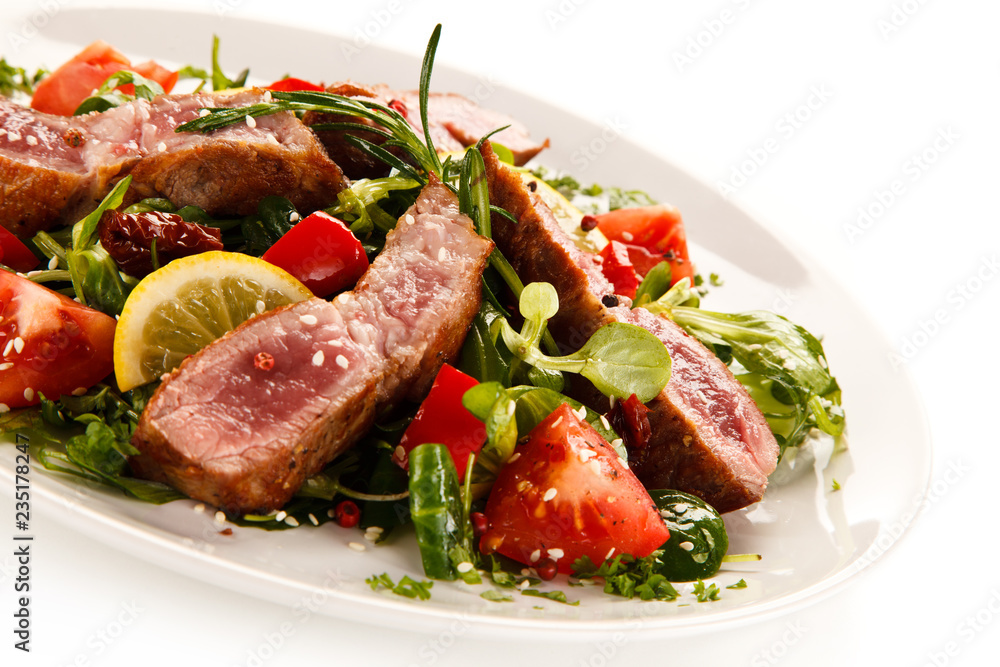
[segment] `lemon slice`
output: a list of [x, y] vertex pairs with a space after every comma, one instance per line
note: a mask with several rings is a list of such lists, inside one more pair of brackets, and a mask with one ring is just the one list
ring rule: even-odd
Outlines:
[[527, 183], [536, 182], [534, 191], [552, 211], [557, 221], [578, 247], [588, 252], [596, 253], [603, 249], [609, 242], [599, 229], [595, 228], [589, 231], [584, 231], [580, 226], [584, 214], [558, 191], [550, 186], [541, 179], [526, 171], [521, 171], [520, 176]]
[[114, 342], [114, 368], [120, 391], [126, 391], [149, 382], [174, 369], [189, 355], [193, 354], [249, 318], [279, 306], [312, 298], [312, 294], [304, 285], [285, 271], [263, 260], [238, 253], [212, 251], [175, 260], [145, 277], [129, 295], [117, 324]]

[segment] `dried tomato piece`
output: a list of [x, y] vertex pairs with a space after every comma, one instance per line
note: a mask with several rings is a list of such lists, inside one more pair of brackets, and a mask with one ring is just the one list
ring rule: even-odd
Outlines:
[[646, 446], [651, 436], [651, 428], [648, 416], [650, 409], [640, 402], [634, 393], [627, 399], [617, 401], [608, 415], [609, 420], [613, 428], [623, 439], [630, 455], [643, 450]]
[[161, 266], [174, 259], [213, 250], [222, 250], [221, 230], [187, 222], [176, 214], [154, 211], [132, 214], [112, 210], [106, 212], [100, 221], [99, 232], [101, 244], [118, 264], [122, 271], [132, 276], [141, 278], [153, 271], [152, 254], [151, 249], [155, 240], [158, 263]]

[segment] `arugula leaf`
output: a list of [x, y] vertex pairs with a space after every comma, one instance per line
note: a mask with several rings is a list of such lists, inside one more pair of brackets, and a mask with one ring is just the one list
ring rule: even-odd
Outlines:
[[513, 597], [495, 589], [491, 589], [480, 593], [480, 597], [489, 601], [496, 602], [513, 602]]
[[701, 309], [688, 281], [684, 278], [658, 299], [643, 306], [652, 311], [667, 316], [700, 341], [733, 369], [734, 373], [760, 407], [781, 448], [782, 455], [788, 447], [799, 446], [814, 427], [834, 437], [842, 434], [845, 422], [839, 386], [830, 371], [821, 342], [804, 328], [775, 313], [760, 311], [726, 314]]
[[34, 75], [29, 75], [23, 68], [11, 66], [4, 58], [0, 58], [0, 95], [11, 97], [16, 93], [21, 93], [30, 96], [38, 84], [48, 73], [44, 68], [37, 69]]
[[245, 69], [234, 79], [229, 79], [223, 72], [219, 63], [219, 49], [220, 41], [218, 35], [213, 35], [212, 58], [212, 69], [211, 78], [214, 91], [245, 87], [249, 72], [249, 68]]
[[[101, 85], [94, 94], [84, 99], [72, 115], [82, 115], [93, 112], [102, 112], [137, 99], [151, 100], [165, 92], [158, 82], [146, 78], [132, 71], [126, 70], [121, 70], [108, 77]], [[116, 89], [125, 84], [133, 84], [135, 93], [130, 95]]]

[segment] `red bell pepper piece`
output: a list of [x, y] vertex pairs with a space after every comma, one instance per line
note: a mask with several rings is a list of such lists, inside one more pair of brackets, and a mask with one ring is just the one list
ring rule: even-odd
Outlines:
[[34, 269], [39, 263], [38, 259], [14, 234], [0, 226], [0, 262], [19, 272], [25, 272]]
[[416, 415], [404, 433], [392, 459], [403, 468], [408, 470], [408, 453], [417, 446], [428, 443], [437, 443], [445, 445], [452, 457], [460, 481], [464, 480], [469, 457], [479, 452], [486, 440], [485, 425], [462, 405], [462, 398], [468, 389], [478, 384], [476, 380], [445, 363], [438, 374], [428, 395], [421, 405]]
[[343, 222], [322, 211], [317, 211], [299, 222], [263, 254], [263, 259], [287, 271], [302, 282], [318, 297], [324, 297], [354, 285], [367, 269], [369, 264], [364, 248], [360, 242]]
[[276, 91], [312, 91], [321, 92], [325, 90], [323, 87], [302, 79], [291, 77], [287, 77], [272, 83], [264, 88]]
[[599, 253], [603, 260], [602, 270], [606, 278], [614, 285], [615, 293], [633, 299], [635, 298], [639, 282], [636, 270], [631, 261], [627, 247], [618, 241], [613, 240]]

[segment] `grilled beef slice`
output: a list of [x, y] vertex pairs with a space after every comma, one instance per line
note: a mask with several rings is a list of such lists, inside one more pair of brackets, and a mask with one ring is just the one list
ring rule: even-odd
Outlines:
[[[425, 395], [442, 364], [457, 354], [480, 303], [480, 277], [493, 244], [474, 233], [470, 219], [459, 213], [455, 194], [436, 181], [426, 187], [389, 236], [385, 248], [352, 292], [343, 293], [331, 302], [314, 299], [271, 311], [252, 319], [188, 359], [165, 379], [144, 411], [132, 442], [142, 453], [129, 461], [138, 475], [165, 482], [191, 496], [236, 514], [271, 511], [284, 505], [307, 479], [362, 436], [370, 427], [377, 413], [407, 397], [417, 401]], [[273, 367], [254, 361], [264, 354], [273, 359]]]
[[[522, 165], [548, 146], [548, 140], [542, 143], [533, 141], [524, 125], [506, 115], [487, 109], [460, 95], [448, 93], [430, 93], [428, 99], [428, 126], [434, 146], [440, 152], [454, 152], [475, 144], [481, 137], [498, 128], [510, 126], [493, 136], [495, 140], [511, 150], [517, 165]], [[348, 143], [345, 138], [349, 133], [378, 144], [383, 142], [382, 138], [371, 132], [335, 130], [316, 130], [317, 134], [331, 157], [351, 179], [375, 178], [387, 175], [390, 169], [387, 165]], [[327, 86], [327, 92], [351, 98], [362, 98], [387, 106], [392, 105], [406, 117], [418, 136], [423, 136], [419, 107], [419, 94], [415, 91], [395, 91], [382, 84], [367, 86], [351, 81], [343, 81]], [[309, 112], [302, 118], [306, 125], [313, 126], [323, 123], [350, 122], [378, 128], [374, 122], [340, 115]], [[406, 160], [405, 154], [398, 152], [399, 156]]]
[[[628, 300], [617, 296], [601, 270], [599, 257], [578, 248], [560, 226], [540, 197], [529, 191], [519, 175], [503, 167], [487, 142], [481, 147], [486, 163], [491, 202], [509, 211], [518, 220], [517, 224], [495, 213], [492, 220], [492, 237], [525, 282], [544, 281], [554, 284], [560, 299], [560, 311], [548, 323], [557, 341], [569, 351], [577, 350], [600, 327], [615, 321], [640, 325], [663, 341], [672, 357], [672, 376], [666, 388], [648, 404], [652, 437], [645, 447], [630, 451], [630, 466], [646, 487], [677, 489], [697, 495], [722, 512], [735, 510], [760, 500], [776, 464], [778, 446], [758, 407], [725, 365], [715, 355], [671, 321], [641, 308], [632, 310]], [[578, 397], [603, 411], [593, 387], [575, 388]]]
[[174, 132], [177, 126], [196, 117], [202, 107], [245, 105], [262, 99], [259, 90], [230, 94], [222, 93], [160, 96], [152, 101], [138, 100], [104, 112], [72, 117], [47, 115], [0, 98], [0, 224], [23, 238], [60, 223], [72, 223], [92, 211], [118, 180], [131, 173], [133, 180], [125, 203], [148, 197], [168, 197], [176, 206], [193, 205], [202, 207], [211, 215], [243, 215], [253, 212], [262, 197], [279, 194], [288, 198], [299, 208], [310, 211], [332, 203], [347, 183], [338, 166], [331, 161], [314, 135], [290, 112], [254, 119], [254, 127], [241, 123], [206, 134]]

